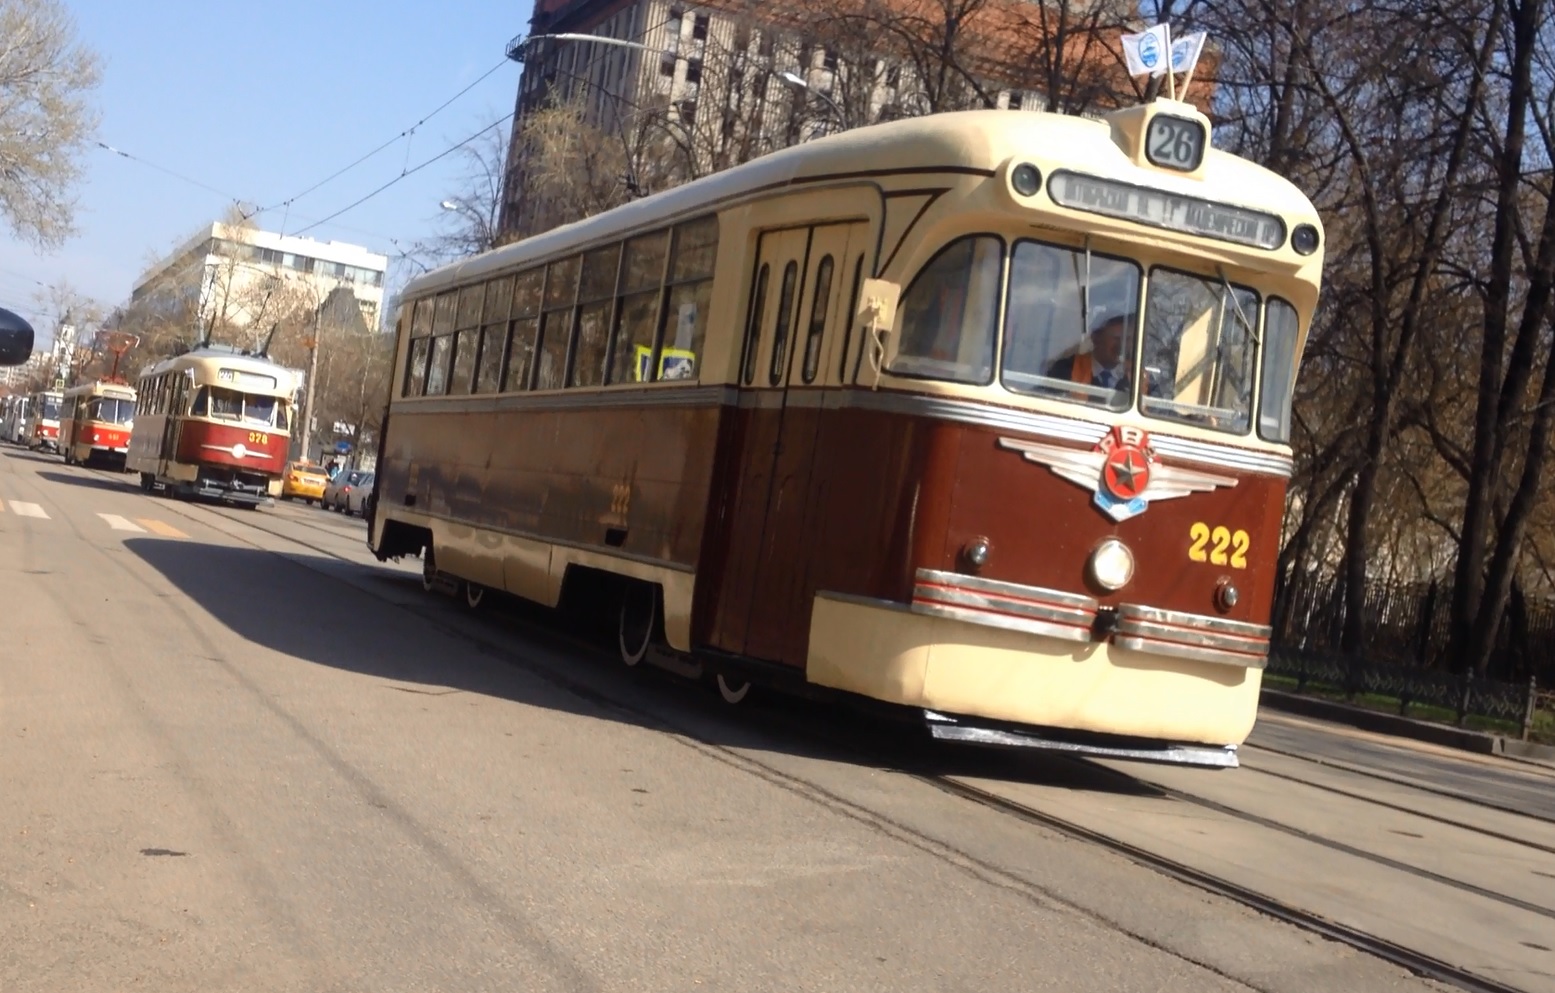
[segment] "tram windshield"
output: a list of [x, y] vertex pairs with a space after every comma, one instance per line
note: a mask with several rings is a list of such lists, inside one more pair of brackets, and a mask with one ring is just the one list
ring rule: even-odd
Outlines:
[[[1009, 258], [1000, 383], [1011, 392], [1051, 397], [1120, 413], [1135, 404], [1146, 416], [1243, 435], [1252, 430], [1254, 387], [1260, 361], [1267, 383], [1259, 414], [1261, 436], [1276, 441], [1288, 438], [1289, 394], [1299, 336], [1293, 309], [1281, 300], [1270, 305], [1270, 331], [1260, 343], [1264, 304], [1258, 291], [1220, 276], [1202, 276], [1160, 266], [1146, 270], [1133, 259], [1024, 239], [1014, 242]], [[982, 365], [968, 359], [985, 357], [992, 341], [980, 332], [990, 308], [974, 305], [977, 297], [997, 297], [997, 283], [986, 278], [989, 267], [998, 264], [997, 239], [985, 236], [954, 241], [921, 271], [903, 296], [901, 341], [890, 369], [894, 374], [979, 383]]]
[[134, 401], [126, 399], [107, 397], [101, 397], [91, 400], [86, 409], [86, 419], [111, 423], [119, 425], [128, 425], [132, 423], [135, 405]]
[[42, 400], [40, 410], [40, 418], [44, 420], [58, 420], [61, 406], [61, 399], [51, 396], [45, 396]]
[[196, 394], [191, 412], [195, 416], [206, 417], [286, 430], [288, 426], [288, 404], [278, 397], [246, 393], [221, 387], [201, 387]]

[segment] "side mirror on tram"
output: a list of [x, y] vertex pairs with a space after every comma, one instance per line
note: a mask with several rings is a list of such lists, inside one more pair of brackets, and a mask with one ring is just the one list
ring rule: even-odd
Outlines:
[[901, 289], [899, 284], [883, 279], [870, 278], [863, 280], [857, 304], [856, 323], [864, 332], [862, 345], [864, 361], [860, 366], [869, 368], [873, 384], [878, 385], [881, 372], [890, 365], [896, 351], [897, 344], [892, 338], [891, 331], [894, 326]]
[[15, 366], [24, 364], [29, 358], [32, 352], [34, 341], [34, 331], [29, 323], [11, 311], [0, 308], [0, 366]]

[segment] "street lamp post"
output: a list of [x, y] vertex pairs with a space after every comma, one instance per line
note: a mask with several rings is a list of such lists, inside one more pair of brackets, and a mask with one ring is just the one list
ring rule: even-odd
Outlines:
[[315, 386], [317, 377], [320, 316], [323, 306], [321, 302], [315, 310], [312, 334], [308, 341], [310, 356], [305, 388], [304, 410], [301, 437], [301, 446], [300, 459], [309, 461], [314, 410]]
[[790, 71], [785, 71], [778, 74], [780, 81], [791, 89], [820, 99], [828, 106], [836, 118], [838, 125], [845, 129], [847, 128], [846, 116], [841, 107], [830, 95], [814, 87], [802, 77]]

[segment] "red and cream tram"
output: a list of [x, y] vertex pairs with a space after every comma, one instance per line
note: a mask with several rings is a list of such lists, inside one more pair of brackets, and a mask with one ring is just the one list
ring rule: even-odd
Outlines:
[[1282, 177], [1210, 146], [1209, 121], [1191, 106], [1161, 99], [1099, 120], [987, 110], [892, 122], [814, 141], [419, 277], [405, 289], [392, 394], [381, 438], [369, 543], [380, 558], [422, 553], [428, 585], [463, 589], [473, 605], [491, 588], [554, 606], [578, 590], [614, 591], [623, 661], [636, 664], [659, 639], [679, 667], [700, 665], [733, 703], [756, 681], [897, 704], [944, 739], [1219, 767], [1233, 766], [1258, 706], [1290, 454], [1293, 376], [1319, 292], [1322, 228], [1310, 200]]
[[291, 410], [300, 375], [266, 358], [216, 345], [205, 346], [161, 361], [145, 369], [138, 380], [139, 402], [130, 443], [128, 469], [140, 473], [142, 488], [149, 492], [161, 488], [170, 494], [211, 498], [253, 507], [279, 494], [290, 443]]
[[125, 467], [136, 404], [136, 390], [122, 383], [95, 381], [65, 390], [61, 406], [59, 448], [66, 464], [88, 464], [94, 462], [121, 469]]

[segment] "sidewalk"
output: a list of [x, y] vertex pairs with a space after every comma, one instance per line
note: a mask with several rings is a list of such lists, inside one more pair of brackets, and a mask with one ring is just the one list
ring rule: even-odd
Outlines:
[[1555, 746], [1525, 742], [1518, 739], [1390, 714], [1340, 702], [1265, 687], [1261, 692], [1261, 706], [1268, 708], [1347, 725], [1376, 733], [1417, 740], [1478, 754], [1489, 755], [1555, 768]]

